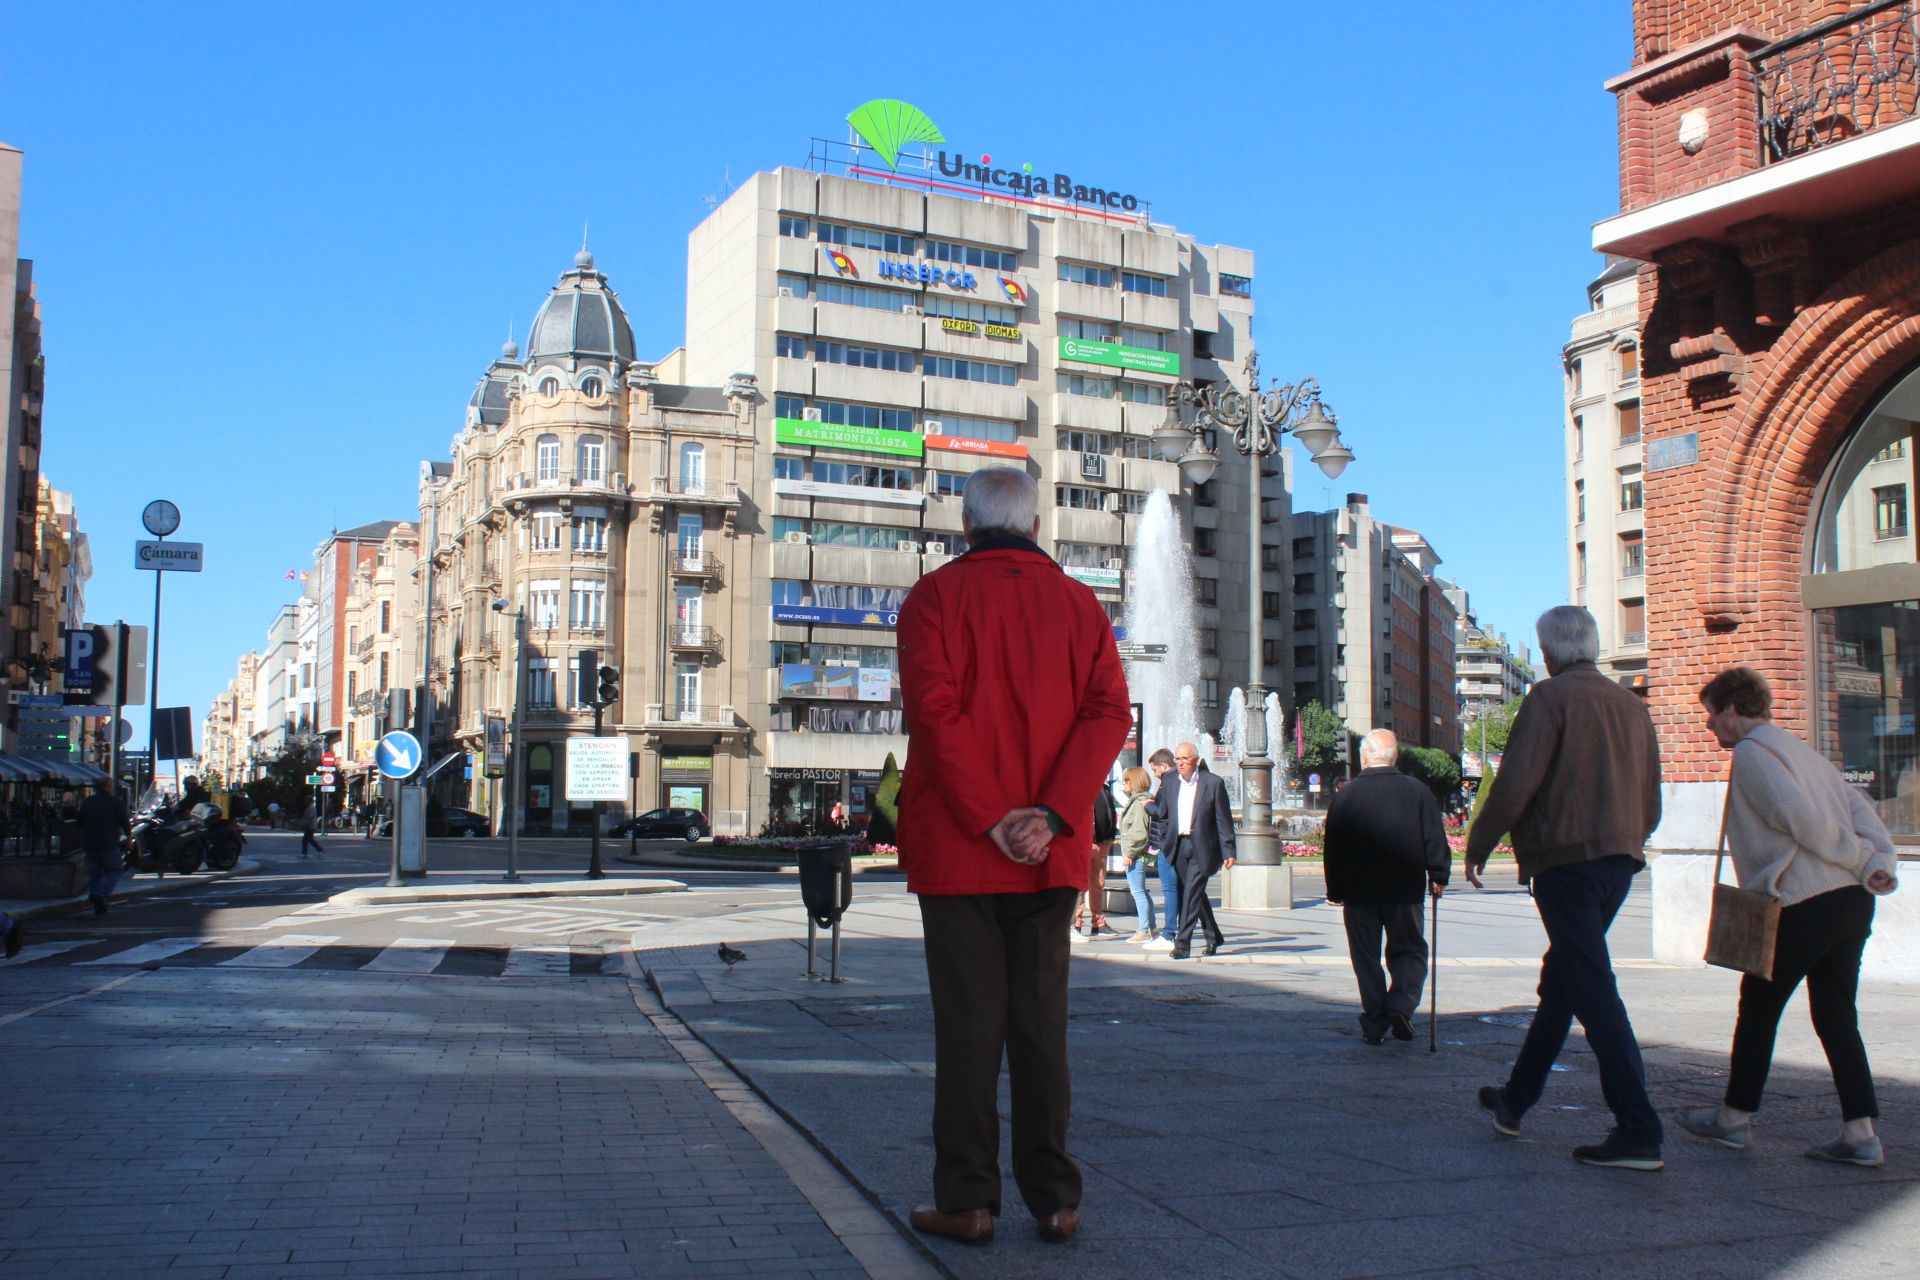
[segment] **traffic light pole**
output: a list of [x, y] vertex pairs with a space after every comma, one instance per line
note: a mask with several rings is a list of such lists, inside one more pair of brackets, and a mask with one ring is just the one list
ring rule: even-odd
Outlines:
[[[601, 834], [602, 801], [596, 800], [592, 802], [592, 822], [589, 879], [597, 880], [606, 877], [602, 867]], [[604, 706], [596, 695], [594, 702], [594, 734], [595, 738], [602, 737]]]

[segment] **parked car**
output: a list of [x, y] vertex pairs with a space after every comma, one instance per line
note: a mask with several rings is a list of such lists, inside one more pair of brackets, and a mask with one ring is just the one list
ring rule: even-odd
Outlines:
[[[444, 810], [445, 832], [446, 836], [460, 836], [479, 837], [491, 834], [491, 822], [486, 816], [464, 808], [450, 807]], [[389, 838], [393, 833], [393, 819], [389, 816], [381, 822], [375, 834]]]
[[615, 836], [631, 836], [635, 838], [678, 838], [693, 842], [705, 837], [709, 831], [707, 820], [701, 811], [683, 808], [660, 808], [615, 824], [609, 832]]

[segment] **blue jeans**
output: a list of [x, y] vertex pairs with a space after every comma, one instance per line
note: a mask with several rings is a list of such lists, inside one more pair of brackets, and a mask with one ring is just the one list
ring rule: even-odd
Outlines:
[[1180, 914], [1180, 886], [1177, 872], [1170, 857], [1163, 850], [1158, 859], [1158, 872], [1162, 893], [1163, 925], [1162, 936], [1173, 942]]
[[1144, 859], [1136, 858], [1129, 866], [1126, 872], [1126, 879], [1136, 907], [1136, 928], [1141, 931], [1156, 932], [1154, 909], [1152, 899], [1146, 887]]
[[104, 901], [110, 898], [124, 869], [124, 854], [117, 845], [104, 850], [87, 850], [85, 855], [89, 868], [89, 895]]
[[1552, 1065], [1563, 1046], [1575, 1017], [1579, 1018], [1597, 1062], [1603, 1095], [1619, 1128], [1627, 1138], [1659, 1145], [1663, 1138], [1662, 1124], [1648, 1096], [1642, 1057], [1612, 970], [1606, 935], [1642, 863], [1631, 856], [1617, 855], [1545, 870], [1532, 878], [1532, 894], [1550, 943], [1542, 964], [1538, 1006], [1505, 1089], [1505, 1099], [1516, 1115], [1523, 1114], [1541, 1098]]

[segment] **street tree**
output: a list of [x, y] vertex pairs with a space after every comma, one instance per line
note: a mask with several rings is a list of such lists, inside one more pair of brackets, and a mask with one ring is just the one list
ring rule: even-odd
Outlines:
[[1310, 700], [1297, 711], [1297, 743], [1300, 754], [1293, 764], [1293, 770], [1298, 777], [1316, 770], [1344, 770], [1350, 759], [1349, 735], [1344, 720], [1325, 708], [1316, 700]]

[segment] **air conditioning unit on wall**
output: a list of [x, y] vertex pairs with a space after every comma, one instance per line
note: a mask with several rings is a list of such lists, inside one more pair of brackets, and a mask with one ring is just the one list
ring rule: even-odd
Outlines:
[[795, 530], [787, 532], [783, 538], [787, 543], [801, 545], [810, 544], [811, 538], [809, 533]]
[[919, 305], [902, 305], [901, 312], [902, 315], [913, 317], [918, 317], [923, 314], [922, 309]]
[[934, 419], [929, 419], [922, 422], [921, 427], [924, 435], [941, 435], [945, 434], [943, 421]]
[[788, 286], [778, 286], [778, 296], [784, 298], [792, 298], [796, 296], [793, 289]]
[[918, 554], [921, 550], [921, 546], [918, 542], [909, 540], [896, 543], [895, 550], [913, 554]]
[[820, 409], [816, 407], [808, 407], [803, 409], [803, 420], [813, 422], [818, 422], [822, 421], [822, 413]]

